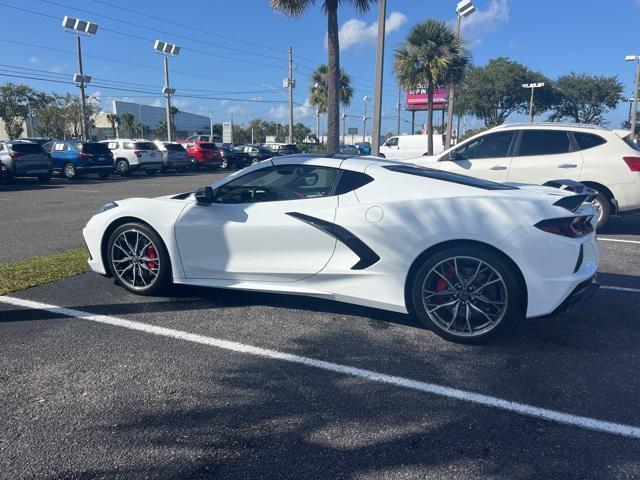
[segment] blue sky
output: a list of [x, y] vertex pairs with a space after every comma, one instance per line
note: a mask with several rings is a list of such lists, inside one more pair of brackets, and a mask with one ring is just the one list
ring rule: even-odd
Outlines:
[[[60, 22], [64, 14], [94, 21], [100, 26], [97, 36], [83, 40], [85, 72], [96, 79], [89, 91], [100, 98], [103, 110], [111, 110], [111, 98], [154, 104], [162, 102], [162, 81], [161, 58], [152, 50], [152, 40], [161, 39], [181, 45], [184, 51], [170, 60], [172, 86], [187, 97], [175, 97], [174, 102], [181, 110], [213, 115], [216, 120], [229, 120], [233, 112], [235, 122], [245, 122], [252, 118], [286, 121], [286, 98], [282, 89], [282, 78], [286, 76], [286, 49], [293, 44], [296, 67], [296, 120], [315, 126], [315, 110], [304, 107], [310, 83], [309, 74], [314, 67], [326, 61], [326, 20], [318, 4], [301, 17], [292, 19], [272, 12], [268, 0], [198, 1], [183, 5], [165, 0], [128, 2], [114, 0], [0, 0], [3, 22], [0, 44], [3, 55], [0, 73], [52, 78], [68, 81], [75, 70], [74, 37], [63, 31]], [[479, 10], [465, 21], [463, 35], [467, 41], [475, 64], [484, 64], [490, 58], [504, 56], [523, 63], [553, 78], [571, 71], [618, 76], [625, 86], [625, 95], [631, 95], [635, 66], [624, 61], [625, 54], [640, 54], [637, 27], [640, 16], [640, 0], [612, 0], [606, 3], [599, 0], [473, 0]], [[347, 6], [339, 12], [342, 44], [341, 64], [353, 78], [356, 91], [349, 114], [363, 115], [362, 96], [373, 94], [377, 6], [362, 16]], [[394, 130], [397, 89], [391, 70], [393, 49], [404, 37], [413, 24], [430, 17], [447, 20], [454, 17], [456, 0], [387, 0], [388, 23], [383, 112], [383, 131]], [[78, 90], [72, 85], [2, 76], [0, 81], [22, 81], [40, 89], [61, 92]], [[621, 105], [608, 116], [611, 128], [617, 128], [628, 113], [628, 105]], [[411, 114], [403, 112], [403, 129]], [[353, 126], [360, 126], [360, 120], [352, 117]], [[147, 15], [140, 15], [121, 8], [137, 10]], [[480, 125], [479, 121], [469, 121], [469, 127]]]

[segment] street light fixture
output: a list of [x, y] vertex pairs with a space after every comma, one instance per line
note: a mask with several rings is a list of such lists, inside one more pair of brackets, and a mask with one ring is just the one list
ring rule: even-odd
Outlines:
[[81, 35], [91, 36], [97, 33], [98, 27], [95, 23], [73, 17], [65, 16], [62, 21], [62, 25], [65, 31], [76, 34], [77, 55], [78, 73], [73, 75], [73, 80], [80, 89], [81, 135], [83, 140], [88, 140], [90, 135], [86, 113], [86, 105], [85, 88], [91, 81], [91, 76], [84, 75], [82, 62], [81, 39]]
[[636, 66], [636, 75], [635, 79], [633, 100], [632, 107], [631, 130], [632, 134], [631, 138], [635, 140], [636, 125], [637, 115], [637, 100], [640, 78], [640, 55], [627, 55], [625, 58], [626, 61], [635, 61], [637, 65]]
[[[456, 39], [460, 41], [461, 22], [462, 18], [467, 17], [477, 10], [476, 9], [471, 0], [461, 0], [456, 6]], [[451, 146], [453, 109], [454, 105], [455, 86], [453, 84], [449, 86], [448, 93], [448, 100], [447, 123], [445, 138], [445, 150]]]
[[156, 40], [154, 44], [154, 50], [158, 53], [163, 55], [164, 75], [164, 81], [165, 85], [162, 90], [162, 94], [166, 97], [166, 115], [167, 135], [167, 139], [170, 143], [172, 140], [172, 134], [173, 128], [171, 118], [171, 95], [175, 94], [175, 89], [171, 88], [169, 82], [168, 57], [178, 55], [181, 49], [179, 46], [169, 43]]
[[540, 88], [545, 86], [545, 82], [538, 82], [540, 83], [536, 83], [522, 84], [522, 87], [525, 88], [531, 89], [531, 92], [529, 108], [529, 122], [532, 123], [534, 119], [533, 108], [534, 92], [536, 88]]
[[[364, 114], [362, 118], [363, 120], [363, 142], [366, 142], [366, 123], [368, 118], [367, 115], [367, 105], [371, 102], [372, 98], [368, 96], [364, 96], [363, 98], [364, 108]], [[373, 151], [372, 154], [373, 156]]]

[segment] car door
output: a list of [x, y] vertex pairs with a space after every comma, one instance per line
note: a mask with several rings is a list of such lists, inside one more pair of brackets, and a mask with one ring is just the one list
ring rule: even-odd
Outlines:
[[61, 142], [55, 142], [52, 147], [50, 153], [52, 160], [53, 168], [57, 170], [62, 169], [66, 160], [65, 147], [66, 147], [65, 143]]
[[524, 129], [520, 133], [515, 147], [508, 178], [510, 182], [519, 182], [537, 184], [543, 184], [549, 180], [564, 179], [578, 180], [582, 166], [583, 160], [578, 148], [574, 148], [573, 142], [569, 132], [562, 130], [544, 130]]
[[193, 204], [185, 208], [175, 227], [176, 240], [185, 274], [188, 278], [278, 282], [295, 281], [319, 273], [333, 255], [336, 239], [309, 223], [311, 218], [333, 223], [339, 198], [332, 193], [340, 173], [338, 169], [315, 164], [311, 160], [296, 164], [259, 166], [249, 167], [250, 171], [215, 188], [215, 201], [210, 205]]
[[443, 156], [437, 164], [438, 169], [498, 182], [507, 182], [511, 160], [511, 154], [515, 137], [514, 130], [488, 133], [467, 141]]
[[380, 149], [381, 153], [383, 153], [386, 157], [391, 158], [398, 158], [399, 152], [399, 137], [391, 137], [384, 143]]

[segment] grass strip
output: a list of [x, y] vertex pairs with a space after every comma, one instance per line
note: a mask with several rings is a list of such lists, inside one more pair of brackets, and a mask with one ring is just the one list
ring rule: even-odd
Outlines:
[[88, 255], [87, 250], [83, 248], [78, 248], [50, 255], [33, 257], [25, 260], [6, 264], [0, 264], [0, 295], [5, 295], [9, 293], [37, 286], [88, 271], [87, 259]]

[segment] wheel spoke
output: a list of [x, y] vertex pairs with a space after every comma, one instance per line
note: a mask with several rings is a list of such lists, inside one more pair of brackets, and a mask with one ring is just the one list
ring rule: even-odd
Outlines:
[[486, 287], [488, 286], [502, 281], [500, 278], [498, 278], [491, 281], [486, 282], [486, 283], [476, 289], [476, 292], [478, 292], [482, 290]]
[[[160, 257], [151, 258], [145, 252], [150, 248], [157, 252], [158, 251], [150, 238], [149, 239], [145, 233], [132, 229], [123, 232], [116, 238], [111, 247], [111, 263], [114, 274], [118, 277], [121, 282], [134, 289], [145, 289], [150, 286], [158, 279], [160, 266]], [[135, 233], [135, 239], [132, 237]]]
[[467, 302], [465, 304], [466, 311], [465, 312], [465, 319], [466, 325], [469, 330], [469, 333], [473, 333], [473, 330], [470, 323], [470, 304], [471, 303]]
[[488, 314], [481, 309], [471, 303], [469, 303], [470, 307], [474, 310], [483, 315], [489, 322], [493, 324], [496, 320], [491, 318]]
[[486, 304], [493, 305], [502, 305], [506, 304], [506, 301], [497, 301], [489, 300], [486, 296], [482, 295], [474, 295], [472, 299], [480, 301]]
[[440, 272], [435, 269], [434, 268], [433, 272], [443, 279], [447, 284], [452, 291], [455, 291], [455, 287], [450, 283], [449, 279], [447, 279], [445, 275], [441, 274]]
[[456, 300], [441, 304], [432, 309], [427, 311], [427, 313], [432, 313], [439, 309], [444, 307], [448, 307], [458, 303], [458, 302], [457, 298]]
[[129, 259], [131, 252], [127, 252], [124, 248], [117, 243], [120, 240], [118, 239], [115, 243], [114, 241], [114, 246], [120, 249]]

